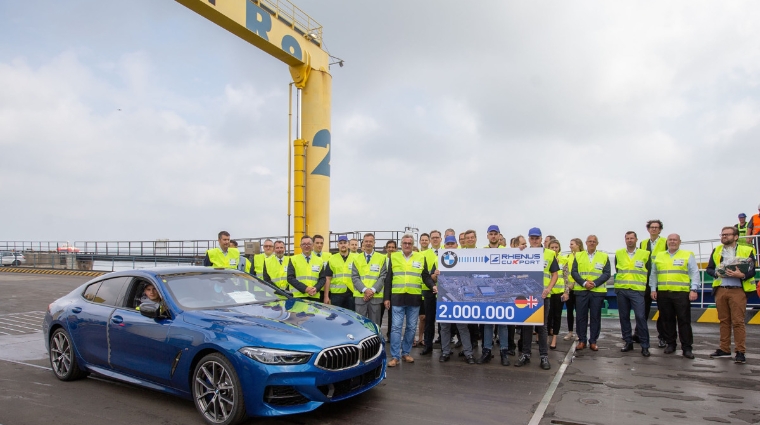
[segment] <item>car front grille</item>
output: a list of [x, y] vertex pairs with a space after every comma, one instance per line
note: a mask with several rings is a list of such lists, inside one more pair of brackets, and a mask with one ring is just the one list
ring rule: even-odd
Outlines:
[[380, 366], [375, 369], [358, 376], [331, 384], [327, 385], [318, 386], [318, 389], [326, 396], [330, 399], [340, 397], [365, 387], [380, 378], [382, 373], [382, 366]]
[[371, 360], [375, 358], [380, 352], [382, 348], [382, 344], [381, 340], [379, 336], [375, 335], [360, 342], [361, 350], [361, 355], [362, 361], [366, 362]]
[[343, 345], [326, 349], [319, 353], [316, 362], [316, 366], [327, 370], [342, 370], [357, 366], [362, 362], [366, 362], [372, 360], [380, 353], [382, 346], [380, 338], [376, 335], [365, 339], [356, 345]]
[[264, 393], [264, 401], [269, 404], [280, 406], [292, 406], [304, 404], [310, 401], [305, 397], [292, 386], [267, 386]]

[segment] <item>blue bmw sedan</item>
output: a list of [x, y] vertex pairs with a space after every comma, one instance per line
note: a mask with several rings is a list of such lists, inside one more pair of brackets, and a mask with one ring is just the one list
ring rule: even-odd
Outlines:
[[247, 416], [273, 416], [311, 411], [324, 403], [342, 400], [366, 391], [377, 385], [385, 376], [384, 342], [377, 326], [366, 318], [345, 309], [293, 297], [277, 288], [238, 271], [191, 267], [179, 267], [116, 272], [96, 278], [50, 304], [42, 327], [53, 373], [63, 381], [75, 380], [91, 373], [191, 399], [207, 423], [227, 425], [238, 422]]

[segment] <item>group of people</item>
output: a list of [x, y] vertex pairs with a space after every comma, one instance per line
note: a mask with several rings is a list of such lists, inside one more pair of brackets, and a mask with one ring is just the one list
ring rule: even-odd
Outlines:
[[[648, 321], [652, 300], [657, 301], [659, 313], [656, 325], [659, 346], [665, 354], [675, 353], [679, 341], [684, 358], [694, 359], [690, 301], [696, 300], [701, 286], [699, 267], [692, 252], [680, 249], [681, 241], [677, 233], [662, 238], [663, 222], [651, 219], [646, 226], [649, 237], [639, 242], [635, 231], [625, 232], [625, 247], [615, 251], [614, 274], [608, 253], [597, 250], [598, 238], [591, 234], [583, 241], [577, 237], [570, 241], [568, 254], [563, 254], [560, 241], [552, 236], [543, 236], [539, 228], [529, 229], [527, 239], [521, 235], [511, 238], [508, 245], [513, 248], [542, 248], [544, 253], [543, 276], [544, 323], [540, 326], [485, 325], [439, 323], [437, 340], [435, 320], [439, 250], [477, 248], [477, 233], [471, 229], [457, 235], [452, 228], [442, 233], [437, 229], [419, 236], [419, 248], [409, 233], [400, 239], [400, 249], [393, 239], [385, 244], [383, 253], [375, 251], [375, 237], [371, 232], [363, 235], [360, 251], [358, 240], [339, 235], [336, 254], [324, 249], [324, 238], [320, 235], [302, 237], [300, 241], [301, 254], [285, 256], [285, 242], [266, 239], [262, 253], [255, 255], [251, 261], [242, 256], [227, 231], [219, 232], [219, 247], [207, 251], [204, 266], [239, 269], [292, 293], [294, 297], [311, 299], [353, 310], [380, 326], [387, 311], [390, 345], [389, 367], [415, 362], [411, 354], [421, 312], [425, 313], [422, 355], [431, 355], [434, 340], [441, 343], [440, 363], [450, 361], [454, 334], [463, 348], [460, 354], [468, 364], [483, 364], [493, 359], [494, 333], [498, 335], [502, 365], [508, 366], [516, 348], [521, 352], [513, 365], [520, 367], [530, 363], [533, 334], [537, 335], [541, 369], [551, 369], [547, 350], [556, 348], [561, 326], [563, 306], [567, 309], [568, 340], [577, 339], [576, 349], [597, 351], [601, 327], [601, 311], [607, 292], [608, 281], [612, 280], [617, 298], [624, 352], [633, 351], [635, 342], [640, 344], [641, 356], [650, 357], [650, 335]], [[745, 363], [745, 328], [744, 315], [748, 295], [756, 290], [754, 279], [754, 247], [739, 243], [740, 231], [737, 226], [726, 226], [721, 233], [721, 242], [711, 254], [706, 273], [714, 277], [713, 290], [720, 323], [720, 346], [710, 357], [731, 356], [731, 336], [733, 332], [736, 363]], [[507, 241], [495, 224], [487, 229], [488, 244], [482, 248], [507, 248]], [[745, 268], [728, 267], [738, 258], [744, 260]], [[518, 326], [521, 334], [519, 346], [513, 342]], [[483, 346], [479, 357], [474, 354], [480, 342]], [[630, 322], [631, 310], [635, 318], [635, 329]]]

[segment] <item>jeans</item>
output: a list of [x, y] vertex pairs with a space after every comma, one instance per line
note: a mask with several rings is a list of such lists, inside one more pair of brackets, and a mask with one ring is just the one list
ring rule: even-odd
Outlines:
[[[579, 342], [585, 343], [596, 344], [598, 338], [600, 334], [601, 322], [601, 311], [606, 293], [583, 290], [584, 291], [576, 291], [576, 331], [578, 336]], [[587, 332], [589, 325], [589, 316], [590, 318], [590, 334], [587, 339]]]
[[630, 289], [616, 289], [618, 307], [622, 336], [626, 344], [632, 343], [632, 334], [630, 316], [631, 309], [633, 309], [636, 323], [637, 334], [640, 339], [640, 344], [642, 348], [649, 348], [649, 334], [647, 320], [645, 313], [645, 298], [643, 292]]
[[498, 335], [500, 343], [501, 348], [505, 350], [507, 349], [509, 338], [509, 334], [507, 325], [501, 325], [485, 324], [483, 333], [484, 333], [483, 349], [487, 349], [491, 350], [493, 348], [493, 344], [494, 326], [498, 326]]
[[[407, 355], [411, 352], [412, 345], [417, 328], [419, 313], [419, 306], [392, 306], [392, 325], [390, 338], [391, 346], [391, 357], [399, 360], [402, 355]], [[406, 317], [406, 327], [403, 333], [403, 342], [402, 339], [402, 325]]]

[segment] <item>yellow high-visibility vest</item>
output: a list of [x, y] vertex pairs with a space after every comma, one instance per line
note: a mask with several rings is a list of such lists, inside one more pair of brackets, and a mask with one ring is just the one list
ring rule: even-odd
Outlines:
[[397, 251], [392, 254], [390, 261], [393, 274], [392, 283], [392, 294], [406, 293], [414, 295], [421, 295], [423, 282], [421, 276], [425, 263], [425, 256], [421, 253], [417, 252], [413, 252], [408, 261], [405, 257], [403, 253]]
[[[587, 251], [582, 251], [577, 253], [574, 261], [577, 262], [577, 269], [582, 279], [592, 281], [600, 277], [604, 267], [608, 262], [608, 255], [605, 253], [600, 251], [596, 251], [593, 258], [593, 264], [592, 264]], [[586, 289], [582, 284], [575, 283], [574, 291], [586, 291], [606, 293], [606, 282], [590, 290]]]
[[656, 271], [658, 283], [657, 291], [690, 292], [690, 278], [688, 272], [688, 264], [690, 257], [693, 253], [689, 251], [679, 250], [671, 257], [670, 253], [666, 251], [658, 254], [655, 258]]
[[207, 250], [207, 254], [211, 263], [212, 263], [211, 267], [225, 269], [237, 269], [239, 264], [240, 257], [240, 253], [238, 249], [229, 247], [226, 254], [219, 248], [215, 248]]
[[639, 291], [645, 291], [646, 287], [648, 272], [646, 264], [650, 257], [650, 252], [643, 249], [636, 249], [632, 258], [630, 257], [626, 248], [617, 250], [615, 255], [616, 261], [616, 273], [614, 281], [614, 287], [621, 289], [629, 289]]

